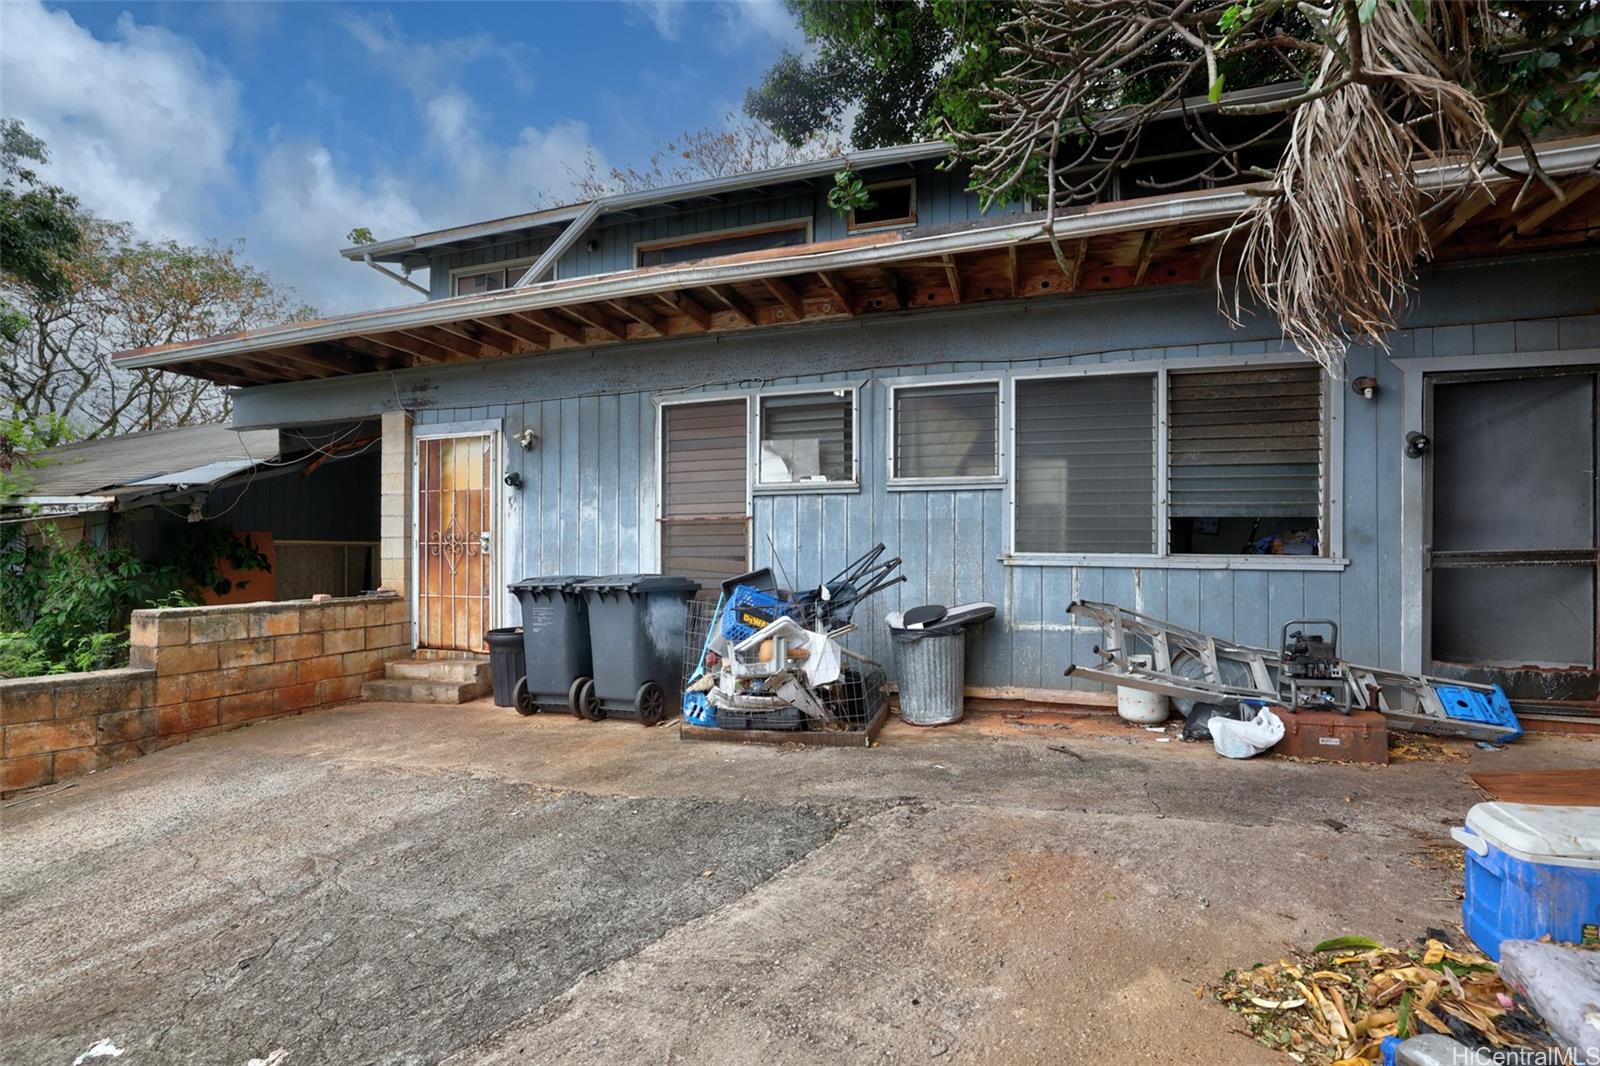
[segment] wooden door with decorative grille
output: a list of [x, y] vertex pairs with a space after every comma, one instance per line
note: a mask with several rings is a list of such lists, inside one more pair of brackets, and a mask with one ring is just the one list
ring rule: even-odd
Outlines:
[[418, 644], [421, 648], [467, 652], [485, 652], [485, 633], [492, 626], [493, 589], [497, 587], [494, 547], [497, 493], [495, 433], [482, 433], [416, 439], [416, 547]]

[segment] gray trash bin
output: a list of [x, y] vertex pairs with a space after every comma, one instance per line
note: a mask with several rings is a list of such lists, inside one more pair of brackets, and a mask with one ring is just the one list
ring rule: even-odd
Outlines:
[[540, 709], [566, 708], [578, 715], [577, 693], [582, 683], [593, 675], [590, 636], [585, 599], [576, 586], [590, 577], [586, 575], [532, 576], [507, 586], [521, 605], [526, 680], [516, 689], [515, 704], [524, 715]]
[[591, 579], [575, 586], [585, 599], [593, 656], [594, 678], [577, 689], [578, 712], [594, 721], [613, 715], [653, 725], [664, 719], [669, 708], [676, 709], [681, 702], [682, 667], [689, 603], [700, 589], [700, 584], [682, 577], [650, 574], [627, 574]]
[[891, 629], [898, 677], [900, 716], [903, 721], [916, 725], [940, 725], [957, 721], [962, 717], [964, 697], [965, 628], [958, 628], [952, 631], [934, 632], [899, 629]]
[[896, 662], [901, 719], [909, 724], [931, 726], [956, 722], [963, 716], [966, 637], [968, 630], [994, 616], [997, 608], [987, 603], [972, 603], [949, 609], [935, 608], [943, 617], [923, 628], [906, 628], [903, 613], [894, 612], [887, 616]]

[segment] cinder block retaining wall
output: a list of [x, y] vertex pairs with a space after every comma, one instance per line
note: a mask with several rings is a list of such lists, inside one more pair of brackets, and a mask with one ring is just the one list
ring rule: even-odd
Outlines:
[[132, 617], [130, 668], [35, 678], [0, 680], [0, 725], [3, 729], [0, 794], [35, 787], [259, 719], [355, 699], [364, 681], [381, 676], [384, 662], [409, 653], [408, 611], [404, 599], [391, 596], [138, 611]]

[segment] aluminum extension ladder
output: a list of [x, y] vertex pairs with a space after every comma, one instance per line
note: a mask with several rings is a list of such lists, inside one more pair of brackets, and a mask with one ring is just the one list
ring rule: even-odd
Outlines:
[[[1223, 641], [1205, 633], [1106, 603], [1074, 600], [1067, 612], [1101, 625], [1104, 641], [1094, 649], [1103, 661], [1095, 667], [1071, 666], [1065, 675], [1208, 703], [1230, 703], [1245, 699], [1280, 702], [1276, 674], [1279, 652]], [[1517, 736], [1518, 728], [1489, 722], [1451, 717], [1435, 688], [1446, 686], [1493, 694], [1495, 686], [1368, 667], [1341, 661], [1340, 666], [1350, 684], [1353, 708], [1381, 712], [1390, 726], [1400, 730], [1491, 741]], [[1148, 658], [1148, 667], [1134, 657]]]

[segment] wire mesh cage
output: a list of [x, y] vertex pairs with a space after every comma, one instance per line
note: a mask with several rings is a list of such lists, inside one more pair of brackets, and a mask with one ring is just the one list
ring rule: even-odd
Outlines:
[[796, 649], [786, 649], [781, 641], [763, 641], [753, 659], [746, 651], [738, 671], [727, 661], [731, 650], [722, 629], [723, 602], [696, 601], [690, 605], [684, 660], [684, 720], [688, 725], [729, 730], [865, 733], [886, 707], [886, 674], [879, 664], [840, 647], [841, 661], [836, 680], [815, 686], [803, 680], [803, 672], [783, 661], [793, 655], [796, 663], [803, 661]]

